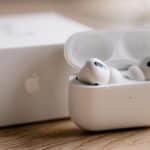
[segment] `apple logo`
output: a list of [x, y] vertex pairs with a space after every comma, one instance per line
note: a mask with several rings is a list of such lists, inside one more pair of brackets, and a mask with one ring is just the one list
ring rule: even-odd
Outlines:
[[30, 77], [26, 79], [24, 85], [25, 89], [28, 94], [32, 94], [39, 91], [40, 89], [39, 80], [39, 76], [35, 73], [33, 73]]

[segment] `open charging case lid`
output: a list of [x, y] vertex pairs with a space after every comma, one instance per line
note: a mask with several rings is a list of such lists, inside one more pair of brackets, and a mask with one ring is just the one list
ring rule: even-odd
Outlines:
[[84, 64], [89, 58], [98, 58], [110, 65], [119, 69], [123, 69], [132, 64], [138, 64], [138, 62], [148, 56], [150, 56], [150, 30], [146, 30], [141, 29], [137, 30], [125, 31], [90, 31], [77, 33], [71, 36], [67, 42], [66, 41], [64, 52], [66, 60], [70, 66], [74, 69], [75, 72], [78, 72]]

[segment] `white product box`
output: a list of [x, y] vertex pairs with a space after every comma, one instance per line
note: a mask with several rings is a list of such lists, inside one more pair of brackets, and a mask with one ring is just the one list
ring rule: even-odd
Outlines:
[[[133, 127], [150, 126], [150, 81], [140, 81], [128, 83], [122, 83], [101, 85], [95, 86], [91, 85], [87, 85], [79, 82], [75, 77], [69, 83], [69, 99], [70, 113], [71, 117], [77, 125], [83, 129], [95, 131], [112, 129]], [[117, 62], [120, 62], [122, 66], [127, 66], [133, 64], [137, 64], [146, 57], [150, 56], [150, 30], [142, 29], [137, 30], [123, 31], [94, 31], [78, 33], [72, 36], [68, 41], [65, 46], [65, 53], [66, 59], [71, 66], [77, 72], [81, 69], [83, 65], [88, 59], [92, 57], [96, 57], [112, 65], [117, 68], [119, 67]], [[148, 64], [147, 69], [150, 69]]]
[[65, 62], [63, 52], [63, 44], [70, 35], [76, 32], [89, 29], [88, 28], [71, 20], [65, 18], [56, 14], [40, 13], [42, 14], [27, 14], [21, 15], [1, 16], [0, 19], [0, 87], [0, 126], [32, 122], [66, 117], [68, 116], [67, 97], [67, 80], [70, 72], [69, 68]]

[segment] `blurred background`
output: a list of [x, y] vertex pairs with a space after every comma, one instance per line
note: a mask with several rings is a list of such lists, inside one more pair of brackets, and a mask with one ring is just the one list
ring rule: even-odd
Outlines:
[[54, 12], [69, 18], [93, 28], [126, 28], [141, 27], [146, 26], [144, 27], [149, 27], [150, 21], [150, 1], [148, 0], [0, 0], [0, 15], [9, 14], [22, 13], [49, 12]]

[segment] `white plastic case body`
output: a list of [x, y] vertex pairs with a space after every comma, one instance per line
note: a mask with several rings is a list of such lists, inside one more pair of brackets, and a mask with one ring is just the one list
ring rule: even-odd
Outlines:
[[[133, 127], [150, 126], [150, 82], [139, 82], [133, 83], [115, 84], [111, 84], [100, 86], [95, 86], [85, 85], [79, 82], [75, 78], [71, 78], [69, 82], [69, 103], [70, 115], [72, 119], [77, 125], [83, 129], [88, 130], [95, 131], [104, 130]], [[87, 59], [92, 57], [96, 57], [101, 59], [107, 63], [111, 63], [114, 67], [120, 67], [115, 64], [120, 58], [126, 61], [123, 61], [124, 65], [128, 65], [126, 60], [129, 60], [133, 63], [137, 64], [140, 60], [147, 56], [150, 56], [150, 30], [140, 30], [122, 31], [94, 31], [78, 33], [72, 36], [68, 41], [65, 46], [65, 55], [66, 59], [70, 65], [74, 68], [75, 72], [78, 72]]]
[[1, 16], [0, 19], [0, 87], [0, 126], [2, 126], [39, 121], [68, 117], [67, 85], [67, 81], [70, 71], [69, 67], [65, 61], [63, 53], [64, 45], [69, 36], [76, 32], [86, 30], [86, 27], [71, 20], [63, 17], [56, 14], [46, 13], [37, 13], [33, 14], [25, 14], [19, 15]]

